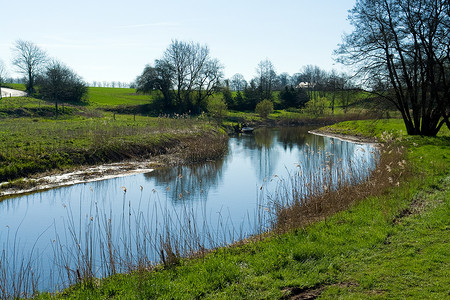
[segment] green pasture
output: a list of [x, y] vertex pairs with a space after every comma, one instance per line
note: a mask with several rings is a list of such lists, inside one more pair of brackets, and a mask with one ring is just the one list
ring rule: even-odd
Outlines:
[[5, 87], [18, 90], [24, 91], [26, 90], [26, 86], [23, 84], [6, 83], [3, 83], [2, 86]]
[[[135, 89], [125, 88], [112, 88], [94, 87], [90, 87], [88, 94], [88, 101], [90, 105], [95, 107], [97, 106], [101, 107], [110, 106], [131, 106], [147, 104], [151, 104], [153, 101], [153, 94], [151, 95], [137, 94]], [[156, 96], [157, 92], [154, 93]]]

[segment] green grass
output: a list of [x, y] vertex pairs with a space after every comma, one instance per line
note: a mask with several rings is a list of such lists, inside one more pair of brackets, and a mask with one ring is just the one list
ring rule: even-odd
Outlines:
[[25, 84], [21, 84], [7, 83], [3, 83], [2, 86], [5, 87], [14, 89], [24, 91], [26, 91], [26, 87]]
[[[443, 299], [448, 298], [450, 282], [450, 250], [448, 246], [448, 231], [450, 224], [450, 178], [449, 174], [450, 158], [450, 136], [445, 131], [438, 138], [402, 137], [396, 147], [407, 146], [406, 159], [412, 173], [407, 180], [381, 192], [378, 196], [368, 197], [349, 209], [310, 226], [291, 231], [285, 234], [271, 236], [261, 241], [251, 240], [240, 246], [217, 249], [204, 257], [196, 259], [182, 259], [178, 265], [166, 269], [161, 266], [152, 272], [142, 271], [131, 274], [121, 274], [96, 282], [82, 283], [56, 295], [42, 294], [36, 298], [43, 299], [53, 298], [114, 299], [148, 299], [152, 298], [169, 299], [276, 299], [286, 296], [293, 296], [307, 292], [325, 299]], [[364, 121], [346, 124], [347, 129], [355, 132], [368, 130]], [[385, 127], [371, 133], [380, 137], [386, 128], [398, 128], [397, 120], [384, 122]]]
[[100, 107], [109, 106], [134, 106], [139, 105], [150, 104], [154, 101], [152, 95], [136, 94], [136, 89], [124, 88], [112, 88], [90, 87], [88, 93], [89, 95], [88, 100], [90, 104], [95, 107], [100, 106]]
[[[161, 154], [178, 145], [184, 140], [205, 138], [209, 137], [214, 139], [215, 132], [219, 132], [213, 126], [196, 120], [141, 117], [142, 116], [117, 115], [115, 119], [111, 117], [95, 118], [74, 117], [64, 120], [60, 119], [24, 118], [6, 119], [0, 120], [0, 181], [11, 180], [41, 172], [57, 169], [61, 170], [87, 164], [94, 164], [118, 161], [126, 159], [140, 159]], [[223, 136], [220, 132], [216, 137]]]
[[[351, 121], [342, 122], [325, 128], [324, 130], [331, 133], [342, 134], [357, 136], [369, 137], [374, 137], [378, 139], [382, 139], [382, 135], [391, 134], [393, 138], [398, 138], [407, 137], [407, 133], [406, 128], [402, 119], [379, 119], [375, 120]], [[450, 132], [448, 128], [444, 125], [441, 129], [437, 136], [449, 136]]]
[[[19, 118], [24, 117], [37, 118], [41, 117], [48, 118], [55, 118], [55, 105], [51, 103], [38, 99], [31, 97], [13, 97], [11, 98], [4, 98], [0, 100], [0, 119], [5, 118]], [[58, 118], [66, 118], [82, 112], [79, 107], [70, 106], [60, 104], [58, 111]]]

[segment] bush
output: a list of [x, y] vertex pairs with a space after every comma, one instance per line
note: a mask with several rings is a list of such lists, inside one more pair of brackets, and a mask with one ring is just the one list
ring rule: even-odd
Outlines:
[[304, 111], [309, 114], [315, 116], [313, 117], [318, 117], [325, 114], [326, 113], [327, 103], [327, 99], [324, 97], [319, 97], [318, 99], [314, 99], [307, 102]]
[[268, 115], [272, 113], [274, 109], [273, 107], [273, 103], [269, 100], [265, 99], [257, 104], [255, 110], [258, 115], [262, 118], [266, 119], [268, 116]]
[[212, 99], [208, 102], [207, 107], [207, 109], [210, 116], [214, 119], [220, 124], [221, 124], [223, 119], [227, 116], [227, 105], [223, 99]]

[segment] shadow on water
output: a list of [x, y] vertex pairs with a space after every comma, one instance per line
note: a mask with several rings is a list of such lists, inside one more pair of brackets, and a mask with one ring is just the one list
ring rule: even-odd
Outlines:
[[[283, 178], [288, 178], [298, 170], [299, 166], [313, 174], [326, 167], [343, 169], [356, 166], [367, 176], [375, 166], [375, 159], [371, 146], [348, 143], [330, 138], [308, 134], [309, 127], [286, 128], [263, 128], [255, 130], [254, 134], [230, 138], [228, 154], [221, 159], [200, 164], [159, 169], [154, 172], [55, 189], [34, 194], [13, 198], [0, 202], [0, 244], [3, 250], [0, 262], [0, 285], [5, 287], [0, 296], [31, 293], [34, 289], [55, 290], [87, 278], [106, 276], [140, 267], [147, 267], [157, 263], [176, 263], [177, 258], [210, 248], [218, 247], [269, 229], [271, 216], [264, 209], [267, 199]], [[26, 274], [28, 264], [30, 269], [37, 270], [32, 277], [17, 278], [18, 274]], [[22, 287], [12, 286], [10, 282], [22, 282]]]

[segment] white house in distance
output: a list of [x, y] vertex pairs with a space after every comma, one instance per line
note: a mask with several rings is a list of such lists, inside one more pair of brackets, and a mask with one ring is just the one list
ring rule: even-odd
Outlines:
[[305, 82], [301, 82], [295, 87], [298, 88], [303, 88], [301, 89], [308, 88], [314, 88], [316, 84], [314, 83]]

